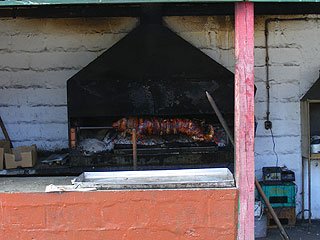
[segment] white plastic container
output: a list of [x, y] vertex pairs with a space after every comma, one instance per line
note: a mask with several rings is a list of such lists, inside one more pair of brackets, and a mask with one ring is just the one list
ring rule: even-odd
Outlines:
[[257, 201], [256, 199], [254, 207], [254, 216], [256, 217], [260, 217], [263, 213], [264, 210], [263, 205], [261, 201]]
[[320, 153], [320, 136], [313, 136], [311, 137], [311, 141], [310, 148], [311, 154]]
[[262, 238], [267, 236], [267, 215], [265, 214], [260, 217], [255, 217], [255, 238]]

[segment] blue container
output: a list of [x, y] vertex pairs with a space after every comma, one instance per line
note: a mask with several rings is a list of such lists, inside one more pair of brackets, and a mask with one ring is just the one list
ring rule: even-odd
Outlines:
[[[296, 186], [294, 183], [290, 182], [283, 182], [285, 183], [274, 185], [266, 185], [262, 183], [261, 184], [262, 189], [270, 203], [272, 207], [295, 207], [296, 205], [295, 198], [295, 194]], [[259, 198], [264, 204], [266, 206], [261, 196], [259, 196]]]

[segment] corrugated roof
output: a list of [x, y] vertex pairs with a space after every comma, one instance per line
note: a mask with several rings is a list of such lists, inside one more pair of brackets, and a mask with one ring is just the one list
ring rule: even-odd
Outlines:
[[225, 3], [237, 2], [248, 1], [246, 2], [268, 3], [266, 2], [273, 3], [315, 3], [320, 2], [320, 0], [0, 0], [0, 7], [29, 6], [43, 6], [66, 5], [86, 5], [109, 4], [129, 4], [152, 3]]
[[0, 6], [28, 6], [51, 5], [64, 5], [87, 4], [125, 4], [146, 3], [201, 3], [224, 2], [239, 2], [243, 0], [187, 0], [0, 0]]

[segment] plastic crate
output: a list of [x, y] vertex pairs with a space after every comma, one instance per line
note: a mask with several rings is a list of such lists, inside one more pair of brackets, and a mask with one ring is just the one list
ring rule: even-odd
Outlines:
[[[272, 207], [294, 207], [296, 206], [295, 199], [295, 194], [296, 186], [294, 183], [290, 182], [285, 182], [285, 183], [274, 185], [266, 185], [262, 183], [261, 184], [262, 189], [270, 203]], [[264, 204], [266, 206], [261, 196], [259, 196], [259, 198]]]

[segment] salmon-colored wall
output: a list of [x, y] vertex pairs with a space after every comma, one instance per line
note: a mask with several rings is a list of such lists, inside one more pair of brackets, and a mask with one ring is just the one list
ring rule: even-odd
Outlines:
[[204, 189], [200, 190], [168, 190], [124, 191], [79, 192], [63, 193], [0, 193], [0, 240], [6, 240], [43, 239], [47, 240], [68, 239], [78, 240], [83, 239], [88, 240], [92, 239], [117, 240], [125, 239], [142, 240], [150, 239], [154, 240], [197, 239], [232, 240], [236, 239], [238, 194], [236, 189]]

